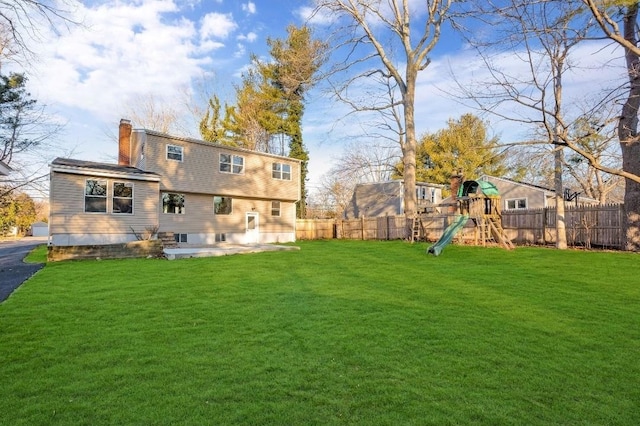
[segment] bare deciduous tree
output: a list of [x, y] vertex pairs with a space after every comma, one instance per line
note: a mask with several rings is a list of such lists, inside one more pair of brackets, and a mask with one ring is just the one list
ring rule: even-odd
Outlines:
[[386, 143], [384, 138], [372, 141], [362, 140], [350, 142], [336, 160], [331, 168], [322, 178], [319, 188], [314, 197], [317, 203], [324, 203], [330, 205], [335, 211], [335, 215], [341, 217], [351, 199], [356, 185], [360, 183], [375, 182], [383, 182], [389, 180], [396, 171], [395, 166], [402, 157], [396, 144]]
[[[416, 207], [415, 181], [416, 166], [415, 93], [418, 74], [430, 65], [429, 55], [439, 41], [441, 31], [453, 0], [431, 0], [417, 3], [404, 0], [316, 0], [315, 14], [326, 14], [334, 20], [335, 51], [345, 53], [345, 57], [339, 60], [333, 76], [344, 75], [341, 71], [349, 71], [348, 77], [333, 86], [334, 93], [358, 111], [392, 111], [397, 107], [400, 115], [392, 116], [400, 126], [398, 133], [404, 166], [405, 194], [405, 210], [408, 215], [413, 215]], [[348, 91], [362, 85], [371, 88], [376, 78], [383, 93], [368, 93], [359, 100], [351, 98]], [[390, 87], [394, 88], [390, 97], [384, 98]]]
[[0, 55], [3, 59], [17, 57], [28, 60], [34, 56], [29, 43], [41, 40], [43, 28], [50, 28], [57, 32], [60, 28], [80, 24], [72, 19], [73, 2], [69, 0], [52, 1], [44, 0], [0, 0]]
[[627, 70], [628, 82], [626, 89], [627, 99], [623, 102], [618, 122], [618, 137], [622, 153], [622, 167], [623, 173], [618, 174], [625, 178], [625, 193], [624, 197], [625, 215], [624, 234], [626, 238], [625, 245], [627, 250], [640, 251], [640, 139], [638, 114], [640, 106], [640, 39], [638, 25], [639, 2], [627, 0], [600, 1], [594, 0], [581, 0], [587, 7], [606, 37], [623, 47]]
[[126, 117], [130, 119], [136, 126], [168, 134], [176, 133], [185, 134], [186, 125], [183, 122], [182, 114], [174, 107], [174, 103], [165, 101], [150, 93], [139, 97], [127, 103], [126, 112]]
[[[573, 140], [601, 164], [611, 168], [621, 169], [621, 157], [614, 126], [611, 122], [612, 114], [605, 110], [604, 114], [591, 112], [585, 114], [574, 123], [574, 128], [571, 132]], [[592, 166], [585, 157], [569, 150], [566, 154], [565, 169], [568, 173], [575, 186], [583, 195], [596, 199], [602, 204], [610, 202], [613, 194], [623, 187], [623, 181], [622, 177], [604, 172]]]
[[[568, 148], [582, 156], [594, 167], [610, 171], [585, 149], [571, 131], [575, 122], [582, 116], [570, 113], [564, 98], [564, 78], [572, 68], [571, 53], [577, 45], [587, 39], [590, 27], [589, 19], [583, 15], [572, 1], [560, 2], [549, 0], [511, 0], [506, 2], [483, 1], [473, 2], [473, 11], [469, 12], [478, 21], [497, 30], [494, 39], [479, 41], [467, 33], [469, 42], [475, 45], [490, 75], [490, 80], [471, 87], [466, 81], [458, 84], [467, 99], [471, 99], [479, 108], [513, 122], [525, 124], [535, 132], [535, 136], [539, 141], [553, 146], [554, 160], [554, 183], [556, 211], [556, 247], [562, 249], [567, 248], [564, 199], [563, 167], [565, 163], [565, 149]], [[502, 59], [507, 55], [510, 59], [497, 66], [493, 59], [496, 55]], [[523, 66], [515, 72], [507, 69], [517, 62]]]

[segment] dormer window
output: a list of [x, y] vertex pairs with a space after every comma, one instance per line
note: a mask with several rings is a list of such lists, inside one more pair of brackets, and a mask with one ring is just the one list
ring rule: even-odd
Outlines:
[[173, 160], [181, 162], [183, 161], [183, 148], [182, 146], [172, 145], [167, 145], [167, 152], [166, 150], [167, 157], [165, 157], [169, 160]]

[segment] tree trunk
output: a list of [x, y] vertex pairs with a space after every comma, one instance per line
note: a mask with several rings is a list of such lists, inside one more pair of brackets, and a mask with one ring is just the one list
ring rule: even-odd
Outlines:
[[[629, 49], [625, 49], [625, 56], [630, 86], [628, 97], [622, 108], [622, 112], [618, 125], [618, 133], [623, 159], [623, 170], [640, 176], [640, 143], [638, 139], [638, 112], [640, 105], [640, 55]], [[625, 220], [623, 226], [625, 239], [624, 245], [627, 250], [634, 251], [640, 251], [640, 184], [626, 178], [625, 194], [624, 198]], [[635, 46], [637, 45], [636, 30], [635, 26], [638, 15], [638, 4], [634, 3], [627, 8], [624, 18], [624, 38]]]
[[564, 192], [562, 175], [563, 161], [563, 152], [562, 147], [557, 147], [554, 154], [554, 176], [555, 190], [556, 212], [556, 248], [562, 250], [567, 248], [566, 227], [565, 207], [564, 198]]
[[416, 212], [416, 150], [417, 145], [415, 127], [414, 107], [415, 93], [415, 84], [417, 76], [417, 72], [413, 72], [407, 69], [406, 86], [406, 91], [403, 95], [404, 103], [404, 118], [405, 122], [406, 138], [403, 150], [403, 154], [404, 172], [403, 173], [404, 183], [405, 217], [413, 217]]

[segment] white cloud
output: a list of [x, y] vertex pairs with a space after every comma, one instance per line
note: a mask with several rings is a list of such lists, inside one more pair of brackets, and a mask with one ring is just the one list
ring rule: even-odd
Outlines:
[[234, 53], [234, 57], [239, 58], [237, 57], [242, 57], [246, 53], [246, 49], [244, 45], [240, 43], [239, 42], [236, 46], [236, 50]]
[[189, 84], [191, 79], [201, 74], [201, 69], [210, 59], [198, 57], [198, 47], [193, 42], [197, 34], [194, 23], [185, 19], [171, 21], [166, 18], [166, 12], [176, 12], [176, 6], [172, 1], [160, 0], [149, 0], [133, 4], [109, 3], [93, 8], [80, 7], [79, 12], [84, 18], [85, 26], [72, 27], [69, 33], [64, 33], [58, 37], [50, 33], [48, 42], [38, 49], [39, 61], [32, 72], [31, 86], [35, 96], [44, 103], [88, 111], [97, 117], [113, 120], [113, 115], [119, 115], [131, 99], [138, 95], [153, 93], [163, 96], [172, 93]]
[[203, 40], [212, 37], [223, 39], [227, 38], [229, 34], [236, 30], [238, 26], [233, 19], [231, 14], [214, 13], [207, 13], [202, 19], [200, 33]]
[[242, 10], [246, 12], [248, 14], [255, 14], [256, 12], [256, 6], [254, 2], [250, 1], [247, 3], [243, 3], [242, 6]]
[[256, 33], [252, 32], [250, 32], [245, 35], [243, 34], [238, 36], [237, 39], [241, 41], [246, 41], [250, 43], [254, 42], [257, 38], [258, 37]]

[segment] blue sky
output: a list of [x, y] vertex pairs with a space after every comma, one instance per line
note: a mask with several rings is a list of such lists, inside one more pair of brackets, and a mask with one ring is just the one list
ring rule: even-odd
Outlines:
[[[61, 154], [92, 161], [115, 161], [117, 151], [115, 137], [119, 120], [141, 99], [151, 96], [157, 101], [182, 109], [187, 99], [186, 93], [199, 90], [199, 82], [206, 80], [208, 88], [223, 97], [232, 95], [239, 76], [249, 63], [250, 54], [267, 55], [266, 38], [285, 38], [287, 24], [302, 24], [308, 12], [308, 1], [299, 0], [119, 0], [76, 3], [73, 16], [85, 25], [60, 29], [59, 34], [44, 32], [32, 48], [38, 59], [27, 71], [31, 94], [41, 103], [48, 104], [48, 109], [66, 128], [57, 142], [62, 152], [50, 153], [51, 158]], [[450, 33], [445, 33], [432, 57], [433, 63], [420, 75], [416, 104], [418, 134], [444, 127], [448, 118], [457, 118], [470, 110], [443, 93], [453, 85], [451, 71], [455, 70], [459, 79], [478, 79], [483, 73], [481, 63]], [[303, 125], [303, 136], [310, 155], [310, 189], [314, 187], [347, 141], [362, 134], [356, 120], [340, 121], [347, 109], [332, 103], [318, 88], [308, 94], [308, 103]], [[524, 137], [517, 127], [495, 122], [493, 131], [511, 138]], [[594, 52], [610, 57], [611, 51], [592, 49], [587, 61], [596, 61]], [[578, 81], [588, 86], [593, 74], [578, 74]], [[192, 123], [190, 134], [179, 135], [198, 137], [196, 123]], [[508, 55], [502, 59], [509, 64]]]
[[[29, 77], [29, 90], [38, 101], [48, 106], [48, 111], [66, 126], [57, 143], [61, 152], [55, 153], [95, 161], [112, 161], [117, 155], [114, 136], [120, 118], [124, 118], [140, 99], [151, 96], [158, 104], [167, 103], [177, 109], [186, 109], [187, 92], [201, 89], [204, 80], [207, 89], [223, 97], [233, 95], [233, 86], [249, 63], [251, 54], [267, 55], [266, 39], [286, 37], [286, 25], [303, 23], [304, 1], [285, 0], [120, 0], [76, 3], [73, 12], [74, 19], [83, 22], [82, 26], [60, 27], [59, 35], [43, 29], [39, 42], [30, 43], [38, 59], [26, 70]], [[314, 154], [327, 156], [329, 149], [318, 140], [307, 143]], [[191, 123], [191, 133], [184, 136], [198, 137], [196, 123]], [[310, 100], [318, 99], [314, 94], [310, 94]]]

